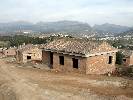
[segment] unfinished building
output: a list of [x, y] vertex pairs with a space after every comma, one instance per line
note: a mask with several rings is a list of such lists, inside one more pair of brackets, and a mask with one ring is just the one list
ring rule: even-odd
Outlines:
[[16, 52], [17, 48], [15, 47], [11, 47], [13, 48], [4, 49], [3, 52], [4, 56], [9, 57], [10, 56], [15, 57], [16, 56]]
[[67, 72], [75, 71], [87, 74], [103, 74], [114, 71], [115, 70], [115, 66], [116, 56], [117, 49], [109, 45], [108, 43], [104, 42], [100, 42], [88, 41], [81, 39], [58, 39], [60, 40], [55, 40], [47, 44], [43, 50], [42, 55], [42, 59], [43, 63], [47, 64], [50, 68], [57, 70], [64, 71], [69, 71]]
[[16, 58], [17, 62], [23, 63], [27, 63], [26, 62], [35, 60], [38, 61], [36, 60], [41, 61], [42, 59], [42, 50], [38, 48], [40, 47], [37, 45], [27, 44], [29, 45], [26, 45], [20, 46], [16, 52]]
[[133, 51], [131, 50], [121, 50], [122, 53], [124, 57], [123, 58], [123, 65], [127, 67], [133, 65]]

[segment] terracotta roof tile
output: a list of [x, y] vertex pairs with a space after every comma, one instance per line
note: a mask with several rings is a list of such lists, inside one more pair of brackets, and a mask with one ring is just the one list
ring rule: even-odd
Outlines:
[[28, 50], [36, 48], [40, 48], [39, 47], [38, 45], [28, 44], [27, 45], [23, 45], [18, 48], [18, 50], [22, 52]]
[[85, 54], [89, 53], [89, 52], [97, 47], [102, 43], [100, 42], [88, 41], [81, 39], [60, 39], [58, 40], [54, 40], [54, 41], [47, 44], [44, 49], [46, 50], [50, 50], [60, 52], [74, 53], [81, 54]]

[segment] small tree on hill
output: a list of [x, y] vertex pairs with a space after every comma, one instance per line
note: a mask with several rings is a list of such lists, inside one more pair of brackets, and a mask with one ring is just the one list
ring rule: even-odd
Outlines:
[[124, 56], [120, 51], [116, 53], [116, 64], [121, 65], [122, 65], [123, 61], [123, 58]]

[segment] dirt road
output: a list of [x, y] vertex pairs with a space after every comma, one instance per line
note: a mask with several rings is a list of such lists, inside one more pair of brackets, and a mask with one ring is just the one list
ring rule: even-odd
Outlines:
[[5, 59], [0, 59], [0, 100], [133, 100], [133, 81], [121, 78], [112, 77], [100, 76], [93, 76], [77, 74], [66, 74], [53, 72], [44, 70], [29, 68], [23, 68], [16, 64], [11, 63], [7, 63]]

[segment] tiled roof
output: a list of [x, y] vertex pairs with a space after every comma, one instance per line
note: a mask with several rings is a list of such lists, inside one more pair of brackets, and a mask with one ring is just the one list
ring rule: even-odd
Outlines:
[[60, 40], [55, 40], [47, 44], [44, 49], [47, 50], [49, 50], [57, 52], [64, 52], [68, 53], [83, 54], [84, 55], [91, 52], [92, 50], [97, 48], [101, 43], [101, 42], [88, 41], [81, 39], [58, 39]]
[[39, 47], [38, 45], [28, 44], [27, 45], [23, 45], [18, 48], [18, 50], [22, 52], [28, 50], [36, 48], [40, 48]]

